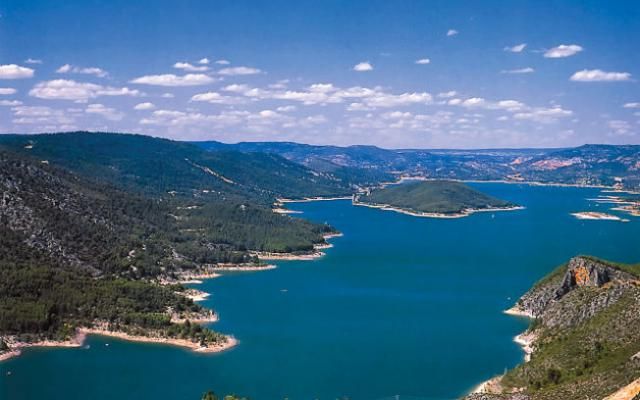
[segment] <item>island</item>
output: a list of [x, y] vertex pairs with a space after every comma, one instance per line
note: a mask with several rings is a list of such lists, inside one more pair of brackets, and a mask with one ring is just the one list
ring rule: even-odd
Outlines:
[[467, 216], [475, 212], [486, 211], [501, 211], [523, 209], [520, 206], [485, 194], [461, 182], [441, 180], [433, 180], [429, 181], [414, 181], [375, 188], [354, 196], [353, 204], [398, 212], [421, 217], [444, 218], [455, 218]]
[[607, 400], [636, 399], [640, 392], [640, 287], [640, 264], [631, 265], [615, 263], [588, 256], [578, 256], [556, 269], [533, 286], [507, 313], [529, 318], [531, 322], [528, 330], [514, 339], [525, 351], [524, 363], [479, 385], [473, 393], [467, 396], [465, 400], [502, 400], [603, 399]]

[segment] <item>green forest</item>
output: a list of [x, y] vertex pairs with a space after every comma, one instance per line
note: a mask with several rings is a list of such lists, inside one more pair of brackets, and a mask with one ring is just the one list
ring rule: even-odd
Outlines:
[[461, 182], [438, 180], [433, 181], [422, 181], [403, 183], [372, 190], [370, 193], [358, 196], [360, 202], [377, 205], [388, 205], [406, 210], [429, 213], [456, 214], [469, 210], [479, 209], [512, 207], [514, 204], [485, 194]]

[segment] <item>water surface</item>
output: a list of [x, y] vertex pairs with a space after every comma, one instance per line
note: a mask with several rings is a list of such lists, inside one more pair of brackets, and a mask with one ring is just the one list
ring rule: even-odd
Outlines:
[[222, 319], [211, 327], [236, 336], [242, 344], [230, 351], [215, 355], [204, 355], [166, 346], [123, 342], [109, 338], [89, 337], [89, 349], [35, 349], [0, 365], [0, 399], [16, 400], [57, 399], [199, 399], [203, 391], [212, 389], [219, 393], [235, 392], [256, 399], [334, 399], [345, 396], [354, 399], [379, 399], [395, 395], [410, 396], [426, 399], [452, 399], [466, 393], [478, 383], [521, 362], [523, 353], [511, 338], [526, 328], [527, 321], [501, 314], [537, 280], [552, 269], [576, 254], [590, 254], [622, 262], [640, 262], [640, 218], [629, 217], [631, 222], [577, 220], [568, 213], [588, 210], [607, 211], [608, 207], [587, 201], [601, 192], [597, 189], [494, 184], [474, 184], [487, 193], [525, 206], [526, 210], [477, 214], [462, 219], [428, 219], [351, 205], [349, 201], [318, 202], [290, 204], [290, 208], [303, 211], [303, 217], [332, 224], [344, 233], [344, 237], [333, 239], [334, 246], [320, 261], [280, 262], [275, 270], [253, 273], [230, 274], [206, 282], [198, 287], [213, 294], [203, 305], [216, 308]]

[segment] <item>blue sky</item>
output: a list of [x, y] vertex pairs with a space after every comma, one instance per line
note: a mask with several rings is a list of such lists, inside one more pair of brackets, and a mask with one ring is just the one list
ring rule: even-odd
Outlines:
[[82, 129], [133, 132], [184, 140], [259, 141], [294, 141], [317, 144], [370, 144], [395, 148], [421, 147], [426, 148], [555, 147], [593, 143], [640, 144], [640, 3], [631, 1], [487, 1], [219, 1], [52, 1], [5, 0], [0, 5], [0, 133], [33, 133]]

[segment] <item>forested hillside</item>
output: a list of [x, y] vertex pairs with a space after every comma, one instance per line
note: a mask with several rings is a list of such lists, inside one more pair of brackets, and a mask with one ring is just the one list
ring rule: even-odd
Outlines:
[[498, 208], [513, 207], [514, 205], [506, 201], [492, 197], [459, 182], [449, 181], [419, 181], [387, 186], [383, 188], [374, 189], [357, 197], [357, 201], [364, 204], [379, 205], [387, 205], [404, 210], [424, 213], [453, 214], [463, 213], [469, 210], [479, 210], [491, 208]]

